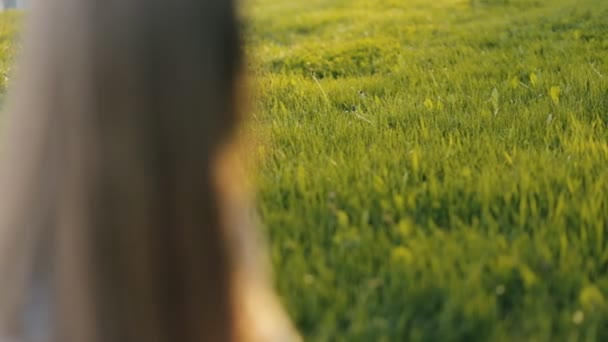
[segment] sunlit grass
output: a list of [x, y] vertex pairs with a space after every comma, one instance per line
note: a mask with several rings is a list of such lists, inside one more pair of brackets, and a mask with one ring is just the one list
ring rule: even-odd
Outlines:
[[22, 16], [20, 12], [14, 11], [0, 11], [0, 105], [1, 105], [12, 75], [13, 75], [14, 60], [18, 49], [17, 44], [16, 37], [22, 21]]
[[318, 341], [603, 340], [607, 337], [608, 251], [605, 232], [608, 227], [608, 37], [608, 3], [588, 0], [532, 1], [528, 0], [494, 1], [318, 1], [257, 0], [248, 4], [248, 46], [256, 87], [256, 107], [249, 127], [261, 143], [256, 152], [260, 167], [257, 176], [261, 212], [271, 240], [278, 287], [296, 324], [310, 341]]

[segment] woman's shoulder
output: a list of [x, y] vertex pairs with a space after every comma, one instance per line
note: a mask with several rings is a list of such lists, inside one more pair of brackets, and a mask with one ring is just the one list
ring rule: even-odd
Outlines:
[[268, 287], [256, 286], [244, 286], [239, 297], [239, 308], [238, 312], [240, 316], [238, 322], [238, 329], [240, 340], [246, 342], [298, 342], [302, 340], [296, 332], [276, 295]]
[[297, 342], [301, 341], [272, 286], [272, 279], [273, 275], [267, 253], [266, 242], [259, 230], [260, 224], [256, 214], [247, 203], [240, 202], [241, 206], [233, 202], [230, 228], [233, 256], [234, 264], [233, 268], [235, 280], [235, 302], [237, 306], [239, 340], [247, 342]]

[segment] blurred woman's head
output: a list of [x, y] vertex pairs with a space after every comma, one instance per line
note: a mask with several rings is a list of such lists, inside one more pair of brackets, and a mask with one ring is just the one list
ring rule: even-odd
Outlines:
[[28, 18], [30, 25], [25, 34], [25, 49], [7, 111], [1, 181], [3, 191], [0, 207], [0, 332], [22, 336], [40, 328], [57, 341], [228, 341], [238, 339], [234, 298], [233, 255], [228, 244], [223, 183], [218, 181], [218, 165], [239, 120], [238, 103], [239, 74], [242, 63], [239, 34], [233, 0], [131, 0], [109, 1], [87, 0], [36, 1]]

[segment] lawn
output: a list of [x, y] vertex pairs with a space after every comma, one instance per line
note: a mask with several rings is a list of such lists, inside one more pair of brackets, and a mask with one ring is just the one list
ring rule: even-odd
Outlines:
[[307, 341], [608, 341], [608, 33], [608, 0], [479, 0], [475, 1], [425, 0], [250, 0], [246, 6], [247, 47], [254, 87], [254, 112], [245, 132], [255, 135], [258, 145], [250, 150], [259, 163], [254, 179], [258, 190], [259, 208], [271, 244], [277, 287], [295, 323]]

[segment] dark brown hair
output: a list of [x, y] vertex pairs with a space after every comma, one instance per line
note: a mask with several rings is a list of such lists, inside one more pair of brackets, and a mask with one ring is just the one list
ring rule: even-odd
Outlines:
[[25, 51], [8, 107], [2, 159], [0, 217], [0, 333], [22, 336], [29, 328], [28, 306], [43, 303], [39, 309], [48, 308], [49, 340], [65, 342], [100, 341], [231, 341], [239, 339], [233, 291], [235, 286], [233, 254], [229, 245], [222, 185], [218, 180], [218, 165], [239, 121], [238, 80], [242, 63], [239, 33], [233, 0], [58, 0], [37, 2], [28, 17], [30, 25], [25, 37]]

